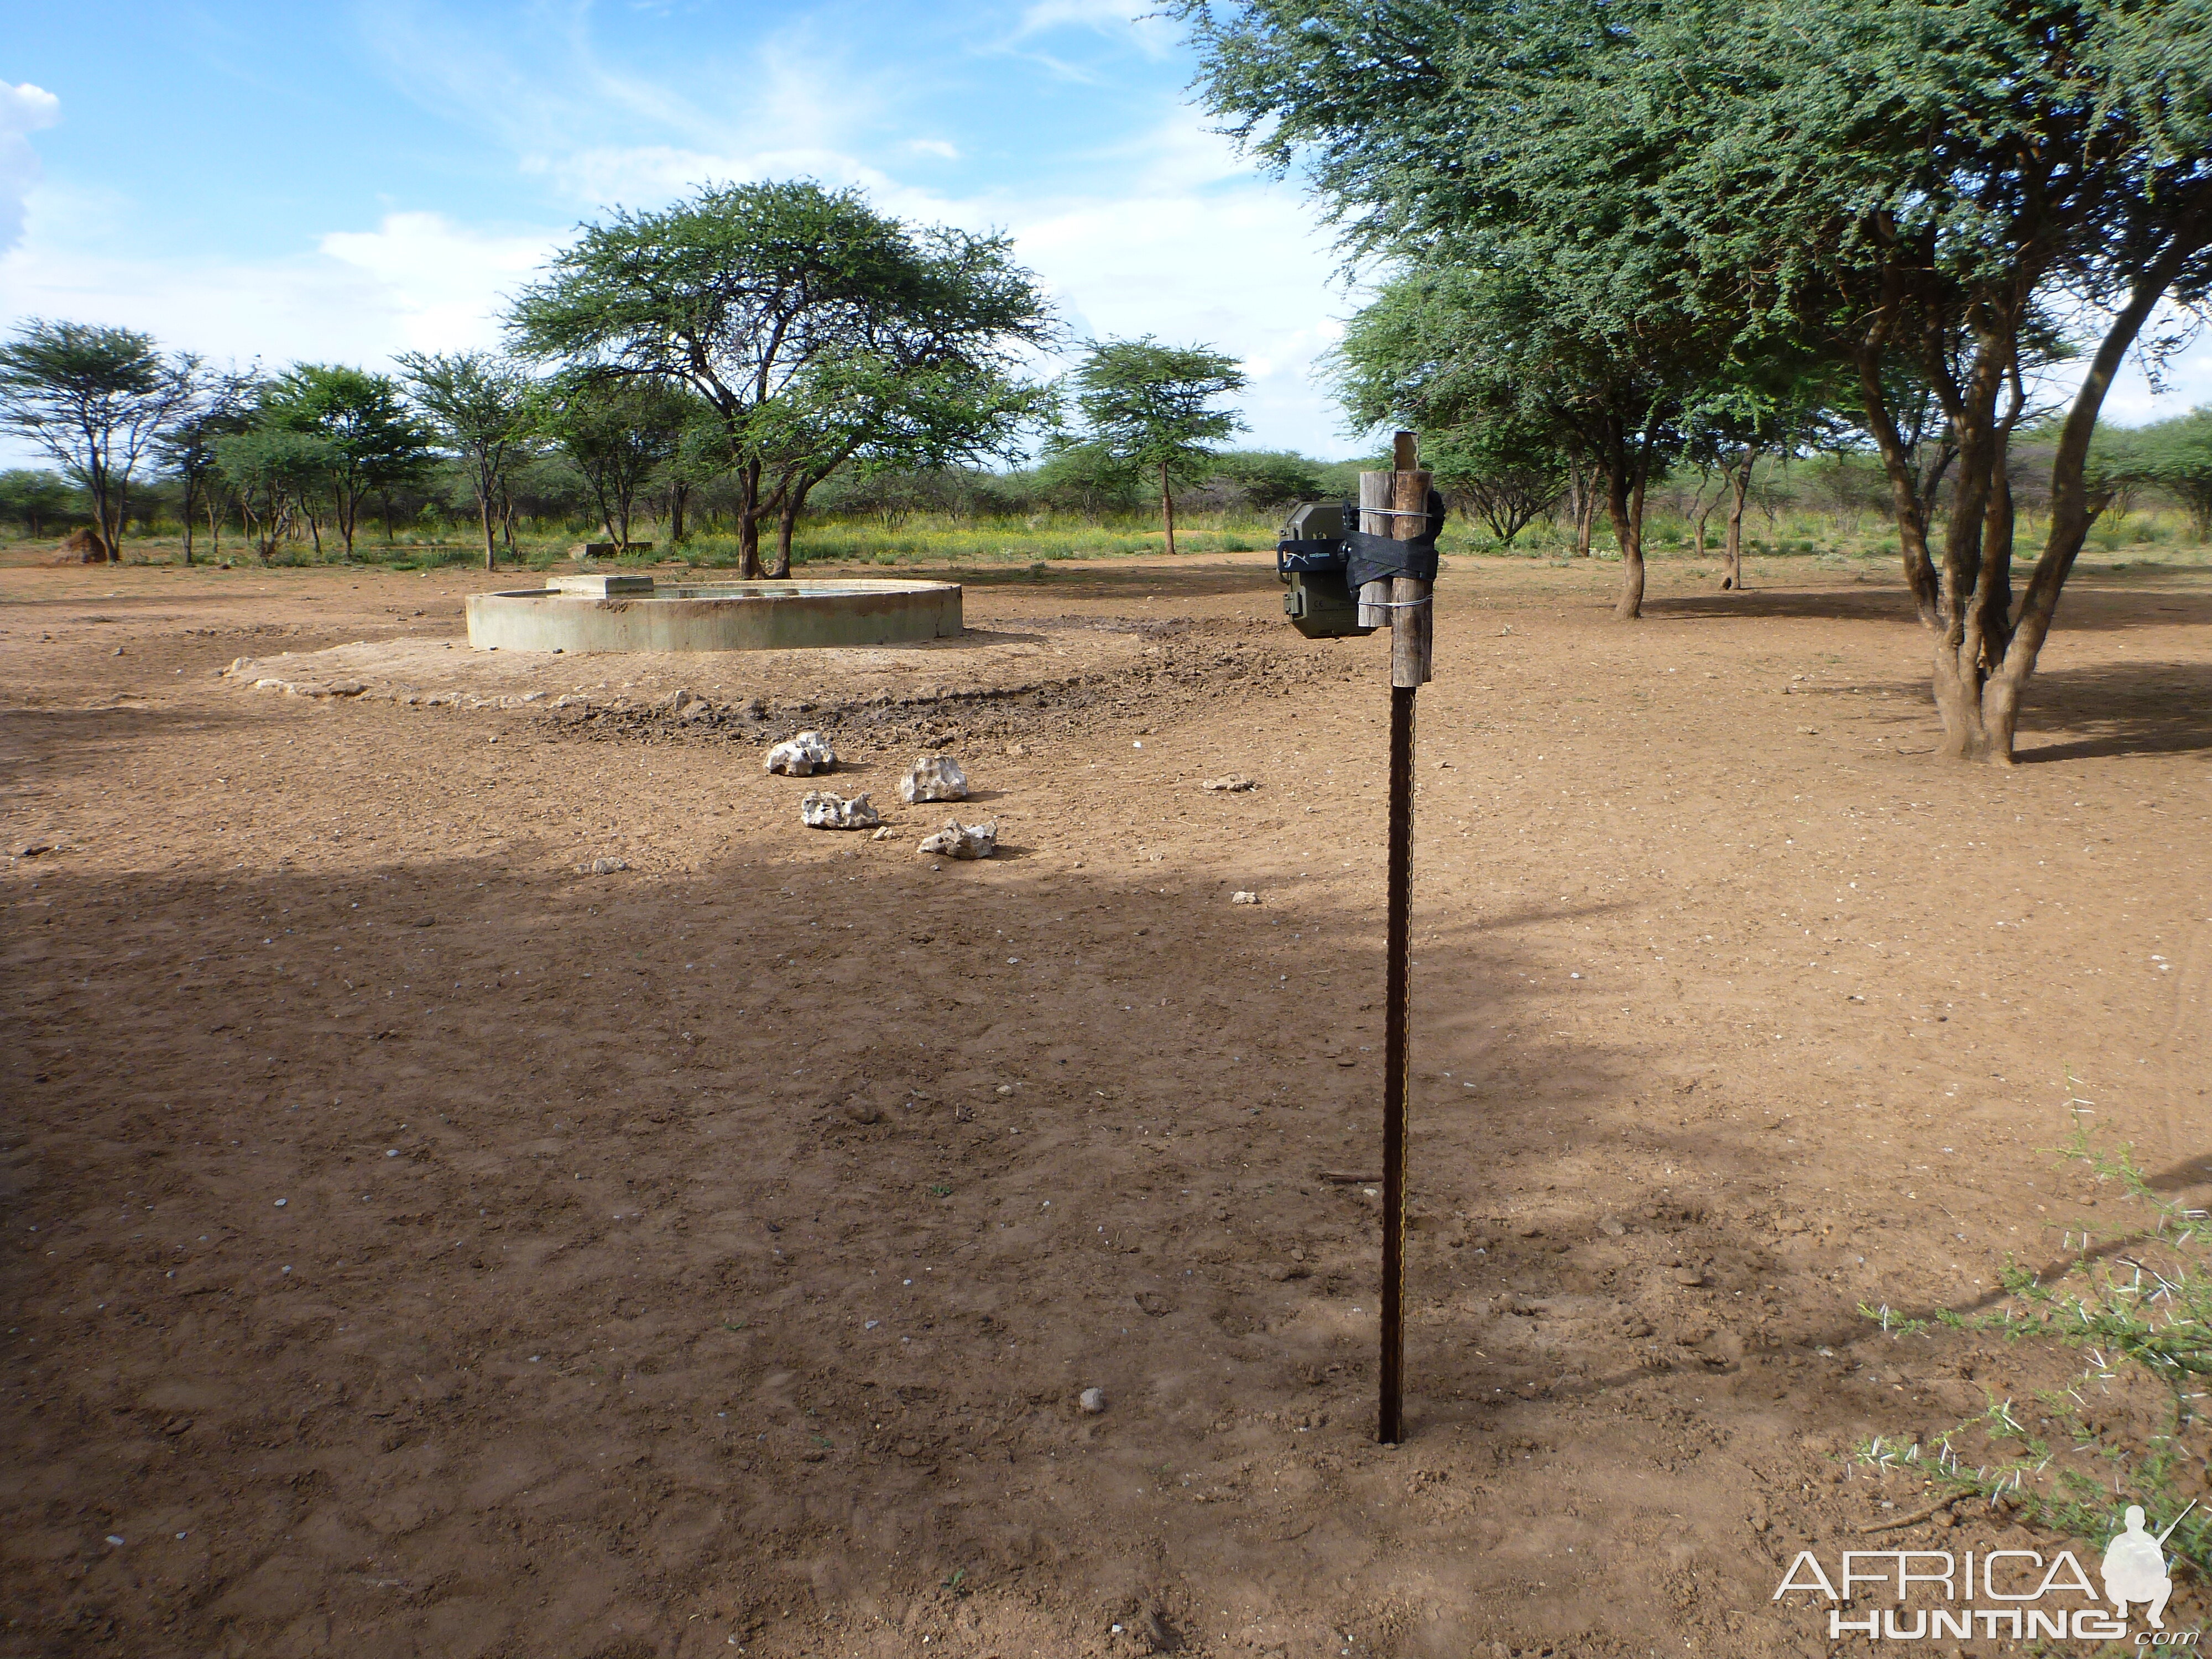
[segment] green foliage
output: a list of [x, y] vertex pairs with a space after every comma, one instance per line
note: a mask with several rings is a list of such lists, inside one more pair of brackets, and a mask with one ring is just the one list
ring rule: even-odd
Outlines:
[[254, 425], [213, 441], [216, 466], [231, 488], [258, 558], [266, 565], [291, 530], [297, 509], [329, 477], [337, 462], [331, 441], [319, 434], [286, 427]]
[[1245, 428], [1240, 415], [1214, 407], [1217, 399], [1243, 389], [1249, 381], [1236, 360], [1205, 346], [1174, 347], [1146, 336], [1137, 340], [1093, 342], [1067, 383], [1066, 395], [1079, 422], [1078, 431], [1056, 433], [1053, 447], [1085, 451], [1085, 470], [1103, 483], [1118, 471], [1133, 483], [1140, 477], [1157, 482], [1169, 552], [1175, 551], [1171, 485], [1203, 477], [1216, 458], [1212, 445]]
[[2204, 405], [2189, 413], [2136, 429], [2125, 439], [2130, 471], [2156, 483], [2180, 501], [2189, 512], [2198, 539], [2212, 538], [2212, 405]]
[[322, 441], [326, 469], [325, 483], [347, 556], [351, 556], [360, 505], [367, 494], [412, 482], [422, 474], [430, 458], [428, 435], [392, 379], [353, 368], [302, 362], [260, 386], [256, 422], [269, 428], [311, 435]]
[[179, 489], [179, 512], [185, 526], [184, 561], [191, 563], [197, 510], [204, 506], [209, 512], [211, 529], [219, 525], [227, 502], [226, 477], [219, 465], [216, 447], [218, 441], [247, 428], [260, 385], [253, 373], [234, 370], [203, 377], [185, 405], [157, 434], [153, 446], [154, 457]]
[[[2203, 7], [2109, 0], [1641, 0], [1594, 8], [1577, 0], [1372, 7], [1353, 0], [1179, 0], [1198, 40], [1208, 102], [1264, 161], [1313, 179], [1355, 253], [1384, 260], [1403, 279], [1449, 278], [1467, 325], [1425, 332], [1473, 368], [1487, 396], [1566, 424], [1608, 476], [1611, 514], [1632, 562], [1653, 428], [1690, 422], [1731, 385], [1772, 397], [1808, 371], [1856, 391], [1858, 422], [1881, 453], [1896, 507], [1905, 572], [1924, 622], [1949, 643], [1937, 666], [1952, 753], [2009, 758], [2012, 714], [2092, 514], [2082, 464], [2110, 378], [2161, 303], [2200, 301], [2212, 279], [2212, 15]], [[2095, 326], [2077, 393], [2050, 455], [2046, 543], [2024, 597], [2013, 607], [2008, 443], [2026, 405], [2022, 371], [2068, 349], [2067, 325]], [[1948, 487], [1940, 575], [1929, 549], [1938, 483]], [[1983, 684], [2000, 673], [2008, 684], [1984, 725]]]
[[678, 458], [685, 429], [697, 413], [697, 400], [671, 382], [641, 379], [614, 379], [572, 371], [555, 380], [539, 406], [538, 429], [555, 441], [585, 482], [607, 532], [623, 547], [629, 544], [633, 501], [648, 478]]
[[1109, 460], [1138, 474], [1164, 471], [1170, 479], [1189, 480], [1201, 476], [1217, 459], [1212, 445], [1244, 428], [1239, 415], [1213, 407], [1216, 399], [1244, 388], [1248, 380], [1235, 359], [1203, 346], [1173, 348], [1149, 336], [1135, 340], [1093, 343], [1071, 378], [1070, 396], [1081, 423], [1081, 442], [1096, 447]]
[[81, 512], [78, 494], [65, 479], [51, 471], [16, 468], [0, 473], [0, 515], [21, 525], [31, 539], [40, 538], [46, 524]]
[[[2212, 1237], [2204, 1212], [2181, 1206], [2154, 1189], [2126, 1144], [2108, 1152], [2094, 1142], [2078, 1112], [2062, 1152], [2135, 1201], [2140, 1220], [2104, 1231], [2073, 1228], [2063, 1237], [2068, 1257], [2050, 1277], [2009, 1261], [1999, 1276], [2006, 1301], [1986, 1314], [1940, 1313], [1936, 1322], [1956, 1330], [1999, 1334], [2011, 1343], [2084, 1355], [2087, 1366], [2070, 1385], [2040, 1394], [2038, 1409], [1992, 1397], [1984, 1413], [1926, 1442], [1879, 1438], [1861, 1449], [1866, 1462], [1915, 1468], [1942, 1492], [2007, 1502], [2054, 1532], [2105, 1541], [2116, 1531], [2116, 1512], [2129, 1502], [2142, 1504], [2154, 1534], [2173, 1525], [2173, 1551], [2201, 1576], [2212, 1580], [2212, 1507], [2205, 1480], [2212, 1443], [2200, 1404], [2212, 1379]], [[2160, 1425], [2142, 1433], [2130, 1429], [2130, 1395], [2147, 1389], [2161, 1404]], [[1862, 1313], [1901, 1337], [1923, 1334], [1928, 1325], [1863, 1307]]]
[[1033, 275], [1013, 262], [1009, 239], [945, 228], [912, 228], [873, 210], [858, 190], [828, 191], [809, 180], [710, 186], [666, 210], [617, 213], [555, 258], [550, 273], [517, 300], [507, 319], [514, 341], [531, 356], [602, 374], [687, 385], [716, 411], [718, 460], [737, 477], [741, 535], [750, 556], [760, 514], [779, 510], [787, 532], [810, 490], [842, 464], [900, 468], [973, 459], [1008, 449], [1014, 431], [1037, 410], [1039, 393], [1017, 382], [1018, 352], [1050, 337], [1049, 307]]
[[1281, 508], [1303, 501], [1323, 498], [1328, 492], [1322, 465], [1296, 453], [1266, 451], [1228, 451], [1215, 454], [1205, 471], [1206, 483], [1226, 483], [1243, 502], [1259, 512]]
[[408, 395], [427, 421], [434, 436], [466, 469], [477, 506], [487, 569], [495, 568], [494, 510], [512, 469], [526, 459], [539, 409], [538, 390], [521, 366], [489, 352], [470, 351], [453, 354], [402, 354], [398, 358]]
[[0, 431], [12, 433], [44, 452], [91, 495], [98, 526], [112, 548], [119, 539], [128, 492], [136, 471], [161, 430], [190, 400], [198, 363], [192, 358], [164, 359], [152, 337], [124, 328], [33, 319], [24, 321], [0, 348]]
[[1100, 518], [1138, 510], [1143, 501], [1139, 475], [1103, 444], [1076, 441], [1050, 448], [1030, 480], [1042, 501], [1052, 509]]

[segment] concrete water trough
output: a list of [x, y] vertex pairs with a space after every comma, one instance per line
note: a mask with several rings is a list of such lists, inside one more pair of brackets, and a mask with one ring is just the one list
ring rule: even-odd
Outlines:
[[958, 584], [915, 580], [850, 579], [821, 581], [754, 580], [657, 585], [650, 575], [596, 574], [550, 576], [544, 588], [471, 595], [467, 601], [468, 636], [472, 648], [538, 652], [709, 652], [908, 644], [957, 635], [963, 632], [962, 589]]

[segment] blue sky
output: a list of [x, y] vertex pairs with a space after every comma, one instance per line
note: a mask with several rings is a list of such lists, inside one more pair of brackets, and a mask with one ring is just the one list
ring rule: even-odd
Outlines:
[[[702, 181], [799, 176], [859, 185], [902, 217], [1008, 230], [1079, 333], [1214, 343], [1246, 364], [1250, 442], [1334, 458], [1357, 450], [1310, 369], [1352, 307], [1313, 204], [1248, 166], [1188, 100], [1193, 63], [1172, 23], [1144, 15], [1152, 0], [773, 5], [736, 0], [217, 3], [0, 0], [0, 330], [29, 314], [126, 324], [218, 359], [384, 362], [394, 351], [496, 343], [500, 298], [526, 281], [547, 252], [610, 205], [657, 206]], [[2157, 399], [2133, 366], [2110, 396], [2109, 416], [2139, 422], [2212, 399], [2212, 348], [2200, 340], [2172, 369], [2171, 391]]]
[[611, 205], [655, 206], [706, 180], [799, 176], [863, 185], [880, 206], [908, 219], [1007, 229], [1079, 333], [1210, 343], [1240, 357], [1251, 377], [1249, 442], [1334, 457], [1356, 449], [1309, 369], [1350, 308], [1328, 239], [1295, 185], [1267, 182], [1208, 127], [1186, 94], [1194, 64], [1175, 27], [1123, 0], [1036, 0], [1036, 3], [769, 5], [678, 0], [665, 3], [54, 4], [0, 0], [0, 328], [29, 314], [128, 324], [216, 358], [381, 362], [395, 351], [495, 343], [497, 307], [575, 227]]

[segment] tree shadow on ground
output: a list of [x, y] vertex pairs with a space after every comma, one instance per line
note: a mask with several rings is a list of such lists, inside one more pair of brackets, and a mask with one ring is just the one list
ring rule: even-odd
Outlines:
[[2037, 673], [2028, 684], [2020, 727], [2022, 738], [2064, 733], [2063, 741], [2020, 743], [2015, 756], [2023, 764], [2127, 755], [2186, 753], [2212, 749], [2212, 662], [2163, 661], [2110, 664]]
[[[1644, 604], [1646, 620], [1802, 620], [1917, 623], [1911, 598], [1900, 581], [1891, 580], [1878, 584], [1820, 588], [1779, 586], [1743, 592], [1649, 596]], [[2069, 586], [2060, 605], [2058, 630], [2109, 631], [2152, 626], [2212, 626], [2212, 585], [2203, 573], [2176, 572], [2172, 580], [2154, 584], [2149, 580], [2109, 586], [2106, 580]]]

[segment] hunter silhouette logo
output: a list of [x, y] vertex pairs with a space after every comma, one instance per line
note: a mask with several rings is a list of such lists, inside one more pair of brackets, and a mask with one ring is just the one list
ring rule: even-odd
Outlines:
[[2126, 1619], [2130, 1602], [2144, 1602], [2148, 1623], [2154, 1629], [2163, 1629], [2163, 1613], [2172, 1589], [2161, 1547], [2194, 1504], [2194, 1499], [2182, 1515], [2154, 1538], [2145, 1531], [2145, 1512], [2141, 1506], [2130, 1505], [2124, 1511], [2123, 1532], [2115, 1536], [2104, 1553], [2100, 1569], [2108, 1600], [2113, 1603], [2119, 1619]]

